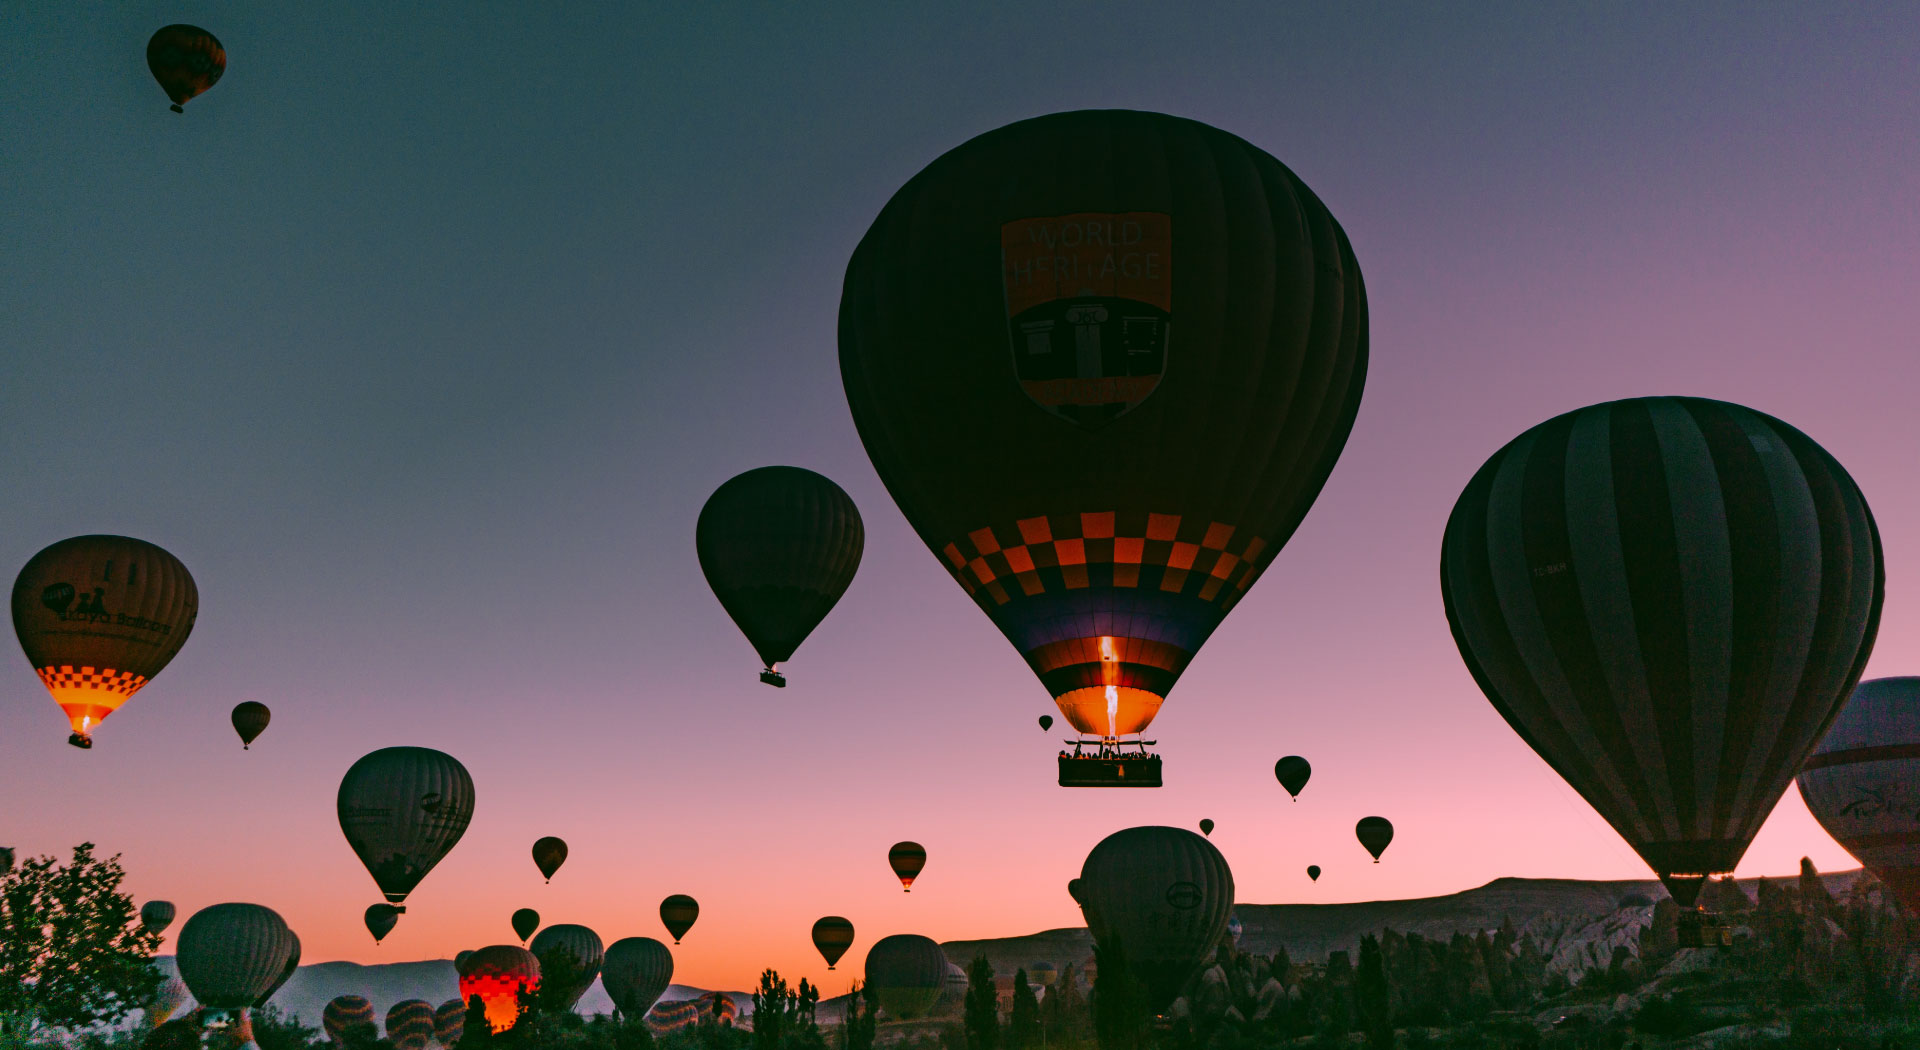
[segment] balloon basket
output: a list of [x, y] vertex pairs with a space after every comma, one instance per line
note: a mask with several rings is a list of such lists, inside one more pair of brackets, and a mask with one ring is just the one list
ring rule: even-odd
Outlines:
[[1162, 786], [1161, 757], [1143, 752], [1126, 754], [1108, 751], [1101, 754], [1061, 754], [1058, 758], [1058, 784], [1064, 787], [1157, 788]]
[[778, 688], [784, 688], [787, 684], [783, 674], [776, 671], [770, 670], [763, 670], [759, 676], [759, 680], [763, 683]]
[[1733, 931], [1731, 926], [1718, 921], [1717, 917], [1700, 910], [1682, 911], [1678, 917], [1677, 930], [1678, 946], [1682, 948], [1707, 948], [1728, 949], [1732, 947]]

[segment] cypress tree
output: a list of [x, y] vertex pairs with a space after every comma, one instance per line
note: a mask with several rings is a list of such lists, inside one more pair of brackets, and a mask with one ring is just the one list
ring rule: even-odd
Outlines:
[[967, 967], [968, 984], [964, 999], [964, 1026], [968, 1050], [998, 1050], [1000, 1033], [997, 1011], [997, 998], [992, 967], [984, 956], [977, 956]]
[[1359, 962], [1355, 978], [1355, 1000], [1359, 1024], [1368, 1046], [1374, 1050], [1391, 1050], [1394, 1044], [1394, 1033], [1390, 1003], [1390, 991], [1379, 941], [1373, 935], [1364, 935], [1360, 943]]
[[1008, 1050], [1031, 1050], [1041, 1043], [1041, 1030], [1039, 1016], [1039, 1003], [1028, 981], [1026, 971], [1022, 968], [1016, 970], [1008, 1038]]

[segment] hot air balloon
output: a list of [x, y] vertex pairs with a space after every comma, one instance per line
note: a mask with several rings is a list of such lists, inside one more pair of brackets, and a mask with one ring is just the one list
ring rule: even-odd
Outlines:
[[271, 717], [270, 709], [264, 704], [253, 701], [245, 701], [235, 707], [231, 714], [232, 725], [243, 742], [243, 750], [250, 749], [251, 742], [259, 736], [268, 725]]
[[1371, 855], [1376, 863], [1393, 838], [1393, 826], [1385, 817], [1370, 816], [1361, 819], [1356, 825], [1356, 838]]
[[899, 879], [905, 892], [910, 892], [910, 887], [926, 864], [926, 851], [920, 844], [910, 841], [903, 841], [895, 844], [889, 849], [888, 862], [893, 872]]
[[682, 894], [673, 894], [663, 900], [659, 908], [661, 920], [677, 944], [698, 918], [699, 906], [695, 898]]
[[184, 982], [176, 976], [169, 976], [162, 979], [144, 1008], [144, 1020], [148, 1027], [153, 1028], [165, 1023], [172, 1015], [190, 1000], [191, 996]]
[[186, 102], [210, 89], [223, 75], [226, 64], [226, 54], [219, 40], [204, 29], [187, 24], [172, 24], [157, 30], [147, 44], [146, 57], [149, 70], [172, 102], [171, 111], [181, 113]]
[[815, 921], [811, 931], [812, 942], [832, 970], [851, 945], [855, 936], [854, 925], [848, 920], [839, 916], [827, 916]]
[[696, 552], [710, 588], [763, 661], [762, 682], [784, 688], [785, 680], [778, 669], [831, 610], [852, 581], [864, 548], [864, 527], [855, 504], [834, 482], [817, 473], [792, 466], [769, 466], [748, 471], [723, 483], [704, 504], [696, 526]]
[[1210, 837], [1211, 832], [1215, 826], [1214, 822], [1210, 819], [1204, 818], [1199, 822], [1199, 826], [1204, 836]]
[[[937, 159], [892, 198], [851, 256], [838, 324], [842, 377], [854, 421], [881, 480], [923, 540], [1032, 667], [1068, 721], [1093, 743], [1058, 762], [1063, 786], [1158, 786], [1160, 765], [1139, 740], [1192, 657], [1294, 532], [1331, 472], [1356, 416], [1367, 363], [1367, 311], [1359, 268], [1342, 230], [1318, 199], [1280, 162], [1237, 137], [1194, 121], [1154, 113], [1106, 111], [1045, 115], [981, 135]], [[1121, 760], [1123, 737], [1140, 745]]]
[[1236, 945], [1239, 941], [1244, 929], [1242, 922], [1236, 914], [1230, 913], [1227, 924], [1226, 933], [1228, 940]]
[[1057, 968], [1050, 962], [1041, 961], [1032, 963], [1026, 968], [1030, 983], [1045, 988], [1049, 988], [1055, 984], [1058, 977]]
[[624, 1019], [642, 1019], [670, 986], [673, 971], [673, 959], [670, 950], [660, 942], [650, 937], [629, 937], [617, 941], [606, 949], [601, 977], [603, 985]]
[[462, 950], [456, 953], [453, 961], [456, 971], [456, 975], [464, 971], [467, 962], [474, 954], [473, 950]]
[[1309, 865], [1306, 870], [1310, 880], [1315, 881], [1319, 878], [1322, 870], [1320, 866], [1316, 865]]
[[1050, 731], [1054, 721], [1052, 715], [1043, 715], [1038, 717], [1038, 723], [1043, 732]]
[[530, 991], [538, 987], [540, 979], [540, 963], [533, 953], [516, 945], [491, 945], [476, 951], [459, 977], [459, 991], [463, 1001], [470, 1001], [475, 994], [481, 997], [488, 1023], [494, 1033], [512, 1028], [519, 1016], [519, 995], [523, 990]]
[[163, 900], [153, 900], [145, 903], [140, 910], [140, 920], [143, 928], [149, 932], [158, 933], [163, 932], [172, 922], [176, 915], [176, 908], [172, 902]]
[[215, 1016], [245, 1009], [270, 988], [283, 973], [296, 942], [292, 931], [274, 910], [250, 903], [223, 903], [204, 908], [190, 916], [178, 937], [176, 961], [179, 973], [196, 1000]]
[[522, 908], [515, 911], [511, 917], [511, 926], [517, 937], [524, 943], [538, 928], [540, 924], [540, 915], [532, 908]]
[[1920, 677], [1895, 677], [1861, 682], [1798, 775], [1797, 784], [1806, 804], [1822, 827], [1893, 892], [1911, 914], [1920, 915], [1920, 770]]
[[530, 949], [541, 962], [542, 979], [555, 985], [556, 989], [564, 993], [565, 1005], [570, 1010], [598, 976], [605, 956], [602, 941], [594, 931], [582, 925], [561, 923], [545, 927], [533, 938]]
[[1455, 642], [1477, 683], [1509, 724], [1635, 848], [1683, 908], [1692, 908], [1704, 879], [1734, 865], [1859, 678], [1878, 626], [1884, 584], [1879, 537], [1867, 504], [1841, 465], [1803, 434], [1777, 419], [1737, 405], [1695, 398], [1649, 397], [1590, 406], [1536, 425], [1496, 453], [1469, 482], [1450, 515], [1441, 557], [1441, 589]]
[[706, 1024], [730, 1026], [739, 1018], [738, 1007], [726, 993], [709, 992], [692, 999], [659, 1003], [645, 1018], [646, 1027], [656, 1039], [688, 1027]]
[[419, 882], [458, 842], [473, 816], [474, 788], [467, 770], [455, 759], [439, 751], [417, 747], [388, 747], [363, 756], [346, 772], [337, 795], [337, 812], [344, 835], [390, 903], [399, 906]]
[[301, 944], [297, 935], [291, 935], [292, 943], [289, 955], [282, 971], [262, 994], [257, 997], [251, 1005], [252, 1009], [263, 1009], [269, 1001], [296, 973], [301, 959]]
[[538, 839], [532, 846], [532, 856], [536, 866], [546, 880], [550, 881], [553, 875], [566, 860], [568, 852], [567, 844], [558, 837], [548, 836]]
[[1310, 762], [1299, 756], [1285, 756], [1277, 761], [1275, 767], [1275, 777], [1295, 801], [1308, 782], [1311, 774]]
[[374, 1027], [374, 1011], [369, 1001], [360, 995], [341, 995], [330, 1001], [323, 1010], [323, 1025], [328, 1036], [337, 1047], [346, 1044], [348, 1029], [362, 1026], [371, 1031]]
[[427, 1002], [419, 999], [408, 999], [395, 1003], [388, 1011], [385, 1018], [386, 1038], [399, 1050], [423, 1050], [434, 1034], [434, 1007]]
[[434, 1038], [445, 1050], [452, 1050], [460, 1041], [464, 1033], [465, 1015], [467, 1011], [466, 1003], [459, 999], [450, 999], [435, 1007], [433, 1014]]
[[389, 904], [380, 903], [369, 906], [363, 916], [366, 928], [378, 945], [396, 925], [402, 909]]
[[949, 962], [937, 943], [926, 937], [907, 934], [897, 934], [880, 939], [870, 948], [865, 963], [865, 981], [874, 993], [880, 1006], [895, 1020], [908, 1020], [924, 1016], [939, 998], [947, 977]]
[[177, 654], [193, 628], [197, 612], [197, 589], [185, 566], [164, 549], [141, 540], [121, 536], [89, 535], [63, 540], [40, 551], [22, 568], [12, 591], [12, 621], [26, 657], [71, 723], [70, 745], [90, 749], [93, 729], [148, 683]]
[[1125, 829], [1106, 837], [1087, 855], [1080, 878], [1069, 885], [1097, 946], [1109, 951], [1119, 947], [1129, 967], [1146, 990], [1148, 1006], [1163, 1012], [1187, 981], [1209, 957], [1224, 934], [1234, 898], [1233, 876], [1222, 854], [1205, 839], [1181, 828], [1151, 826]]
[[966, 971], [948, 961], [946, 969], [946, 974], [940, 996], [936, 1000], [935, 1005], [928, 1008], [929, 1012], [938, 1012], [942, 1013], [962, 1011], [969, 982]]

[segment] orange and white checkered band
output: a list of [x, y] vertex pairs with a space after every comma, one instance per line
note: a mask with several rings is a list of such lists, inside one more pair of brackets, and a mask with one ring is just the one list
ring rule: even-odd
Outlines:
[[1235, 525], [1174, 514], [1127, 514], [1108, 511], [1019, 519], [1009, 526], [988, 526], [970, 532], [963, 540], [945, 544], [942, 553], [959, 583], [985, 608], [1024, 595], [1107, 586], [1181, 593], [1231, 609], [1262, 570], [1261, 558], [1269, 552], [1262, 537], [1239, 538]]
[[119, 693], [123, 696], [130, 696], [142, 688], [146, 681], [146, 677], [108, 668], [102, 669], [86, 666], [76, 668], [70, 665], [58, 665], [35, 669], [49, 691], [85, 689]]

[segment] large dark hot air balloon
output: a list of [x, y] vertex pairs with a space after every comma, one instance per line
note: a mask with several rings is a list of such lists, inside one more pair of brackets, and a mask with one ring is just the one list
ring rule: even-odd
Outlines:
[[908, 1020], [924, 1016], [939, 998], [945, 983], [950, 963], [937, 943], [921, 935], [897, 934], [880, 939], [870, 948], [865, 963], [865, 981], [874, 993], [880, 1007], [896, 1020]]
[[343, 833], [390, 903], [397, 906], [462, 837], [472, 817], [475, 797], [471, 778], [459, 761], [439, 751], [416, 747], [386, 747], [362, 757], [345, 774], [337, 796], [337, 812]]
[[232, 725], [243, 742], [243, 750], [250, 749], [251, 742], [259, 736], [269, 724], [271, 713], [267, 705], [254, 701], [245, 701], [235, 707], [231, 714]]
[[520, 908], [513, 913], [510, 920], [512, 928], [517, 937], [524, 943], [540, 926], [540, 915], [532, 908]]
[[1223, 856], [1206, 839], [1180, 827], [1150, 826], [1124, 829], [1105, 838], [1088, 854], [1080, 876], [1068, 888], [1080, 906], [1096, 945], [1108, 951], [1118, 948], [1147, 993], [1149, 1007], [1163, 1012], [1224, 936], [1234, 899], [1233, 875]]
[[1394, 830], [1390, 821], [1385, 818], [1377, 816], [1368, 816], [1357, 822], [1355, 831], [1357, 839], [1378, 864], [1380, 857], [1393, 839]]
[[386, 1012], [385, 1023], [387, 1040], [399, 1050], [423, 1050], [434, 1035], [434, 1007], [427, 1002], [419, 999], [410, 999], [397, 1002]]
[[699, 906], [696, 900], [690, 896], [682, 894], [674, 894], [663, 899], [659, 909], [661, 920], [677, 944], [698, 918]]
[[[325, 1030], [331, 1041], [337, 1046], [343, 1046], [347, 1041], [347, 1031], [352, 1028], [374, 1029], [375, 1011], [368, 1000], [358, 995], [341, 995], [330, 1001], [324, 1009], [322, 1017]], [[377, 1037], [377, 1030], [370, 1033], [373, 1037]]]
[[1920, 917], [1920, 676], [1877, 679], [1860, 683], [1797, 777], [1798, 788], [1812, 814], [1832, 837], [1893, 891], [1910, 913]]
[[838, 601], [856, 574], [864, 546], [864, 527], [855, 504], [832, 480], [811, 471], [790, 466], [769, 466], [748, 471], [723, 483], [704, 504], [696, 528], [697, 555], [710, 587], [765, 664], [761, 680], [777, 687], [786, 683], [777, 666], [787, 660]]
[[671, 983], [674, 961], [670, 950], [660, 942], [650, 937], [628, 937], [615, 942], [606, 949], [601, 977], [605, 989], [618, 1008], [623, 1019], [643, 1019]]
[[255, 1010], [264, 1008], [275, 993], [289, 981], [297, 971], [301, 957], [301, 946], [298, 936], [291, 934], [291, 950], [282, 971], [262, 994], [255, 999], [251, 1006]]
[[204, 29], [187, 24], [172, 24], [157, 30], [147, 43], [146, 58], [150, 71], [170, 99], [172, 112], [181, 113], [186, 102], [210, 89], [223, 75], [226, 64], [226, 54], [219, 40]]
[[854, 925], [848, 920], [839, 916], [827, 916], [815, 921], [811, 931], [812, 942], [832, 970], [851, 945], [855, 936]]
[[401, 909], [391, 904], [377, 903], [368, 907], [364, 912], [363, 921], [368, 931], [378, 944], [390, 933], [397, 923]]
[[598, 977], [605, 956], [601, 938], [591, 929], [581, 925], [562, 923], [547, 926], [534, 937], [529, 948], [540, 961], [543, 980], [550, 982], [565, 980], [564, 988], [555, 984], [556, 990], [563, 992], [566, 1006], [570, 1009]]
[[1741, 406], [1696, 398], [1648, 397], [1601, 404], [1561, 415], [1525, 432], [1490, 458], [1467, 485], [1448, 521], [1441, 559], [1441, 588], [1454, 639], [1475, 680], [1509, 724], [1635, 848], [1682, 906], [1691, 908], [1706, 876], [1731, 870], [1858, 680], [1877, 630], [1884, 588], [1879, 538], [1869, 507], [1841, 465], [1807, 437], [1781, 421]]
[[543, 878], [549, 881], [553, 875], [567, 859], [568, 848], [565, 842], [557, 837], [547, 836], [536, 840], [532, 847], [532, 857]]
[[1355, 420], [1367, 363], [1366, 303], [1359, 269], [1344, 233], [1319, 200], [1281, 163], [1243, 140], [1202, 123], [1153, 113], [1102, 111], [1055, 114], [1016, 123], [973, 139], [936, 160], [896, 193], [857, 247], [846, 274], [839, 324], [841, 375], [857, 429], [881, 479], [915, 530], [1032, 667], [1074, 729], [1097, 740], [1094, 753], [1060, 759], [1062, 785], [1158, 786], [1158, 759], [1118, 762], [1120, 738], [1142, 734], [1195, 653], [1292, 535], [1327, 479]]
[[172, 902], [163, 900], [153, 900], [145, 903], [140, 910], [140, 920], [143, 928], [150, 932], [163, 932], [172, 922], [176, 915], [176, 908]]
[[248, 1008], [280, 978], [295, 947], [295, 936], [276, 912], [259, 904], [225, 903], [206, 907], [188, 918], [178, 938], [176, 962], [179, 974], [201, 1006], [218, 1015]]
[[1299, 756], [1285, 756], [1277, 761], [1275, 767], [1276, 778], [1294, 801], [1309, 781], [1311, 774], [1311, 766], [1307, 760]]
[[446, 1050], [456, 1047], [464, 1034], [465, 1015], [468, 1007], [462, 1000], [456, 998], [445, 1001], [435, 1008], [433, 1015], [434, 1031], [434, 1039]]
[[473, 996], [480, 995], [489, 1027], [496, 1033], [512, 1028], [519, 1016], [519, 997], [521, 992], [537, 989], [540, 981], [540, 965], [533, 953], [517, 945], [490, 945], [476, 951], [459, 975], [459, 989], [462, 1000], [470, 1002]]
[[141, 540], [120, 536], [90, 535], [63, 540], [40, 551], [23, 567], [14, 584], [11, 602], [14, 627], [27, 659], [71, 723], [70, 745], [90, 749], [92, 730], [156, 676], [179, 651], [193, 628], [197, 614], [197, 587], [184, 565], [164, 549]]
[[893, 872], [902, 884], [904, 892], [909, 892], [912, 884], [925, 865], [927, 857], [925, 849], [917, 842], [903, 841], [895, 844], [890, 848], [888, 855], [888, 863]]

